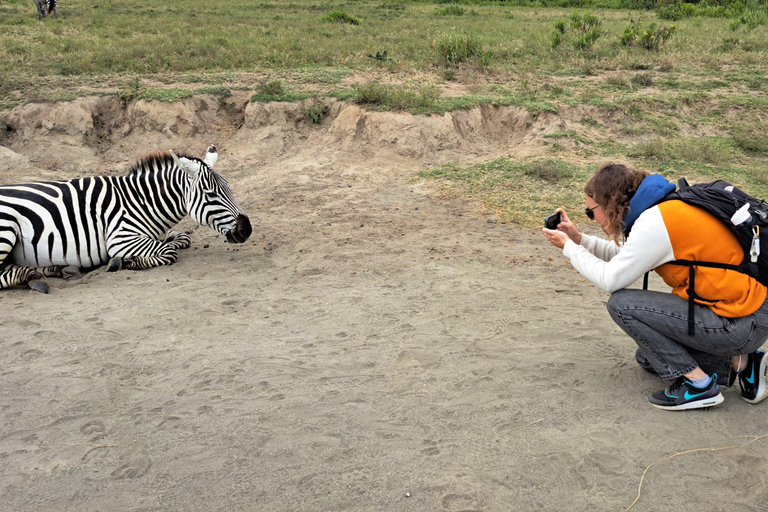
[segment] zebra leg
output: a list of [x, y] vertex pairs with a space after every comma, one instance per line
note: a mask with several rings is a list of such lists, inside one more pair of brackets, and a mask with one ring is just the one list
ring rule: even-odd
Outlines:
[[64, 267], [57, 265], [39, 268], [35, 269], [46, 277], [55, 277], [62, 278], [66, 280], [73, 279], [78, 279], [82, 276], [79, 268], [71, 265]]
[[48, 14], [50, 17], [51, 13], [56, 20], [58, 18], [57, 9], [57, 0], [49, 0], [48, 3]]
[[170, 265], [176, 262], [178, 255], [176, 249], [168, 245], [163, 245], [154, 255], [148, 256], [136, 256], [126, 257], [116, 256], [110, 259], [107, 270], [111, 272], [123, 269], [132, 270], [143, 270], [159, 266]]
[[27, 286], [43, 293], [48, 293], [48, 285], [40, 279], [44, 279], [44, 274], [35, 269], [28, 267], [22, 267], [14, 264], [10, 264], [0, 271], [0, 289], [10, 288], [17, 286]]
[[186, 234], [180, 232], [170, 231], [164, 241], [166, 244], [175, 249], [185, 249], [191, 247], [191, 241], [190, 237]]
[[41, 19], [46, 16], [46, 4], [45, 0], [34, 0], [34, 2], [38, 12], [38, 19]]

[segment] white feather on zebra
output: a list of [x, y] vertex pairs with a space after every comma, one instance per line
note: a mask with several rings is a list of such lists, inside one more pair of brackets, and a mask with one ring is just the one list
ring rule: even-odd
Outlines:
[[126, 176], [101, 176], [59, 181], [0, 186], [0, 289], [27, 285], [47, 293], [47, 285], [38, 281], [45, 276], [66, 277], [79, 274], [79, 269], [88, 269], [107, 264], [110, 271], [123, 268], [135, 270], [173, 264], [177, 258], [177, 250], [189, 247], [192, 243], [186, 234], [169, 231], [187, 215], [200, 224], [208, 226], [225, 235], [229, 243], [244, 243], [253, 231], [249, 219], [234, 199], [227, 181], [213, 169], [218, 157], [215, 146], [210, 146], [204, 160], [185, 156], [177, 156], [173, 151], [153, 153], [141, 159]]

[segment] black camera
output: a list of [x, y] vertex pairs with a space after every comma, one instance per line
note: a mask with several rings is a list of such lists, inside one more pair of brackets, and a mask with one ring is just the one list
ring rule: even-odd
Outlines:
[[556, 212], [546, 218], [544, 223], [546, 228], [552, 230], [556, 230], [561, 221], [561, 212]]

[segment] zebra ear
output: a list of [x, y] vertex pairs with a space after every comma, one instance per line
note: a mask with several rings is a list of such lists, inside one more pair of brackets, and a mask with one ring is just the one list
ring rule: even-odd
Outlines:
[[183, 157], [179, 158], [172, 150], [170, 152], [174, 160], [174, 163], [181, 169], [192, 179], [196, 179], [199, 172], [199, 167], [195, 165], [192, 161]]
[[213, 168], [217, 161], [218, 157], [218, 153], [216, 147], [213, 145], [209, 145], [204, 161], [209, 167]]

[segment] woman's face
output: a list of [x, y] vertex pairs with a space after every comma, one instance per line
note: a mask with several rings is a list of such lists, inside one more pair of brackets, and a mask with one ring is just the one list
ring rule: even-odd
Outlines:
[[592, 212], [594, 216], [593, 220], [598, 223], [606, 234], [610, 236], [611, 234], [608, 228], [608, 222], [602, 207], [595, 202], [590, 196], [586, 196], [586, 202], [587, 206]]

